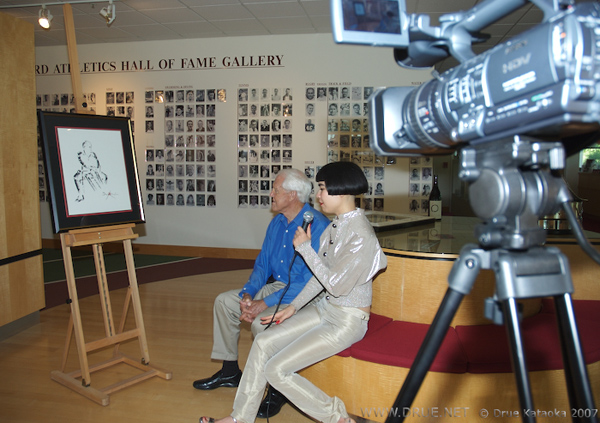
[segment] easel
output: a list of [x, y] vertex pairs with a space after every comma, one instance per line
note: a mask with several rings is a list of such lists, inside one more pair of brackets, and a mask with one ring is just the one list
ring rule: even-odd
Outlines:
[[[71, 308], [71, 314], [68, 326], [61, 370], [51, 371], [51, 378], [61, 384], [104, 406], [109, 405], [109, 394], [156, 376], [169, 380], [173, 373], [149, 366], [150, 362], [133, 256], [131, 240], [139, 236], [133, 232], [134, 223], [112, 226], [72, 230], [61, 234], [62, 250]], [[86, 344], [84, 337], [71, 252], [71, 247], [91, 246], [93, 250], [106, 337]], [[129, 279], [129, 284], [118, 329], [115, 328], [102, 248], [102, 243], [122, 241], [123, 245]], [[144, 372], [106, 387], [98, 389], [91, 387], [91, 373], [122, 363], [127, 364]], [[65, 373], [66, 363], [73, 333], [76, 340], [80, 369], [69, 373]], [[137, 338], [140, 344], [141, 362], [119, 352], [119, 344]], [[87, 354], [114, 345], [113, 357], [90, 367]], [[132, 303], [135, 320], [135, 329], [123, 332], [130, 302]]]

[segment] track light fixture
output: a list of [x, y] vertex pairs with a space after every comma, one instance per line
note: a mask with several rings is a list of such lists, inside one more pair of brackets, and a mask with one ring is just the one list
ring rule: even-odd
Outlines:
[[[33, 7], [42, 7], [39, 11], [39, 17], [38, 21], [40, 26], [45, 29], [49, 29], [50, 28], [53, 17], [49, 10], [48, 11], [47, 6], [56, 6], [58, 5], [63, 6], [67, 3], [72, 4], [92, 4], [92, 8], [95, 3], [101, 2], [103, 0], [73, 0], [59, 1], [41, 0], [45, 3], [14, 4], [8, 5], [0, 5], [0, 9], [19, 9]], [[108, 5], [102, 9], [99, 13], [106, 21], [109, 26], [112, 24], [116, 16], [116, 8], [112, 1], [120, 1], [118, 0], [109, 0]]]
[[[53, 17], [49, 10], [45, 6], [63, 6], [67, 3], [72, 4], [80, 4], [91, 3], [93, 8], [94, 3], [98, 3], [102, 0], [78, 0], [56, 1], [44, 1], [44, 3], [14, 4], [4, 5], [0, 5], [0, 9], [22, 9], [28, 7], [43, 7], [40, 9], [38, 22], [42, 28], [46, 29], [50, 28], [50, 23]], [[116, 10], [113, 0], [109, 0], [108, 5], [100, 10], [100, 15], [106, 20], [106, 24], [109, 25], [115, 20]]]
[[47, 9], [45, 5], [42, 5], [42, 7], [39, 11], [39, 15], [38, 22], [41, 27], [45, 29], [49, 29], [50, 28], [53, 17], [49, 10]]
[[102, 10], [98, 13], [106, 20], [107, 24], [108, 25], [112, 24], [116, 16], [115, 12], [116, 10], [114, 3], [113, 5], [113, 0], [109, 0], [109, 5], [101, 9]]

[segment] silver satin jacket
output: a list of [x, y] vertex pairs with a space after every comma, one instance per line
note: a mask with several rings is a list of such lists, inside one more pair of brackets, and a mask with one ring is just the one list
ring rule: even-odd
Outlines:
[[348, 307], [370, 307], [372, 299], [372, 279], [381, 270], [387, 267], [387, 259], [380, 246], [373, 229], [362, 209], [357, 209], [343, 215], [335, 217], [332, 222], [321, 235], [319, 253], [315, 252], [308, 241], [300, 245], [296, 249], [303, 258], [314, 275], [291, 304], [298, 311], [325, 288], [328, 301], [333, 305]]

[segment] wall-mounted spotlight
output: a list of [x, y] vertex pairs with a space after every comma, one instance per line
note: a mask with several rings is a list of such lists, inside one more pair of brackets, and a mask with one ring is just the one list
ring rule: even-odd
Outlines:
[[107, 25], [111, 25], [114, 20], [116, 16], [116, 12], [115, 14], [116, 9], [114, 3], [113, 5], [113, 0], [109, 0], [109, 5], [101, 9], [99, 13], [102, 17], [106, 19]]
[[49, 29], [50, 28], [53, 17], [49, 10], [47, 9], [45, 5], [42, 5], [42, 7], [39, 11], [39, 17], [38, 22], [41, 27], [45, 29]]

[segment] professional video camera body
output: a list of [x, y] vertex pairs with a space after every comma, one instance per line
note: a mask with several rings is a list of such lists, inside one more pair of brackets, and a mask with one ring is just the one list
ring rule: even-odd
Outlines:
[[[404, 383], [393, 408], [398, 410], [410, 407], [439, 348], [463, 297], [469, 293], [481, 268], [493, 270], [496, 276], [495, 296], [486, 301], [486, 316], [497, 323], [506, 325], [522, 410], [534, 409], [519, 326], [517, 299], [553, 296], [558, 317], [570, 404], [575, 409], [595, 409], [570, 297], [573, 287], [567, 260], [559, 250], [544, 247], [545, 231], [537, 225], [539, 218], [563, 208], [576, 239], [584, 251], [600, 264], [600, 255], [586, 240], [578, 220], [570, 206], [571, 195], [559, 172], [565, 165], [565, 157], [600, 139], [600, 6], [598, 2], [574, 4], [574, 0], [530, 0], [544, 12], [543, 23], [479, 55], [473, 54], [472, 44], [482, 40], [481, 30], [527, 3], [527, 0], [485, 0], [470, 10], [440, 16], [440, 27], [431, 27], [428, 15], [407, 15], [404, 0], [332, 0], [332, 27], [335, 41], [393, 47], [396, 63], [407, 68], [428, 67], [451, 55], [461, 63], [418, 87], [394, 87], [377, 90], [369, 99], [370, 146], [378, 154], [386, 156], [411, 156], [445, 154], [460, 150], [459, 178], [469, 183], [469, 199], [473, 212], [483, 221], [474, 229], [478, 244], [464, 246], [449, 275], [449, 288]], [[390, 416], [385, 423], [403, 422], [403, 417]], [[596, 415], [585, 421], [597, 423]]]
[[[556, 140], [600, 131], [600, 7], [598, 3], [562, 4], [548, 0], [532, 1], [544, 11], [544, 21], [528, 31], [477, 56], [472, 53], [471, 45], [482, 39], [481, 30], [528, 2], [524, 0], [488, 0], [467, 11], [440, 17], [441, 27], [431, 27], [427, 15], [407, 15], [403, 0], [361, 1], [333, 0], [334, 37], [336, 41], [391, 46], [395, 47], [395, 57], [400, 66], [411, 67], [431, 66], [450, 55], [462, 63], [418, 87], [396, 87], [379, 90], [372, 96], [370, 106], [371, 132], [371, 148], [380, 155], [419, 155], [448, 154], [462, 143], [477, 144], [496, 140], [514, 135], [530, 135], [547, 140]], [[381, 10], [381, 20], [395, 20], [398, 25], [379, 26], [355, 23], [364, 15], [356, 5], [360, 3], [365, 11]], [[568, 153], [575, 152], [585, 146], [579, 143], [575, 146], [564, 144]]]

